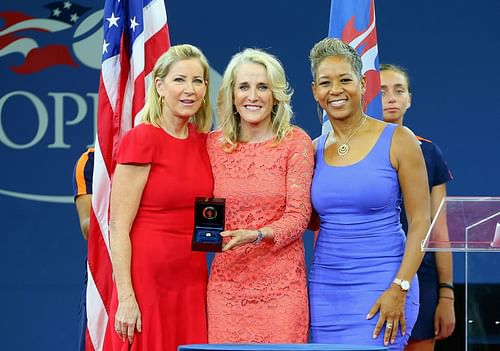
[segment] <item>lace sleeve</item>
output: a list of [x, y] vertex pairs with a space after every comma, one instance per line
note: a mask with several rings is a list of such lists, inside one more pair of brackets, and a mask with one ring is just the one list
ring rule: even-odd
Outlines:
[[311, 212], [310, 189], [314, 164], [314, 154], [312, 141], [308, 135], [300, 129], [296, 129], [293, 134], [291, 140], [286, 141], [288, 153], [286, 183], [286, 207], [283, 216], [278, 220], [268, 225], [274, 232], [274, 249], [280, 248], [287, 245], [302, 236], [310, 219]]

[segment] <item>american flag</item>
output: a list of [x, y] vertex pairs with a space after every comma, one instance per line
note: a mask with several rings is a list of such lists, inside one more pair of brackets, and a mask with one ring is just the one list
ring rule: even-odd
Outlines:
[[88, 246], [87, 329], [86, 350], [102, 350], [108, 319], [112, 284], [112, 269], [110, 255], [108, 228], [110, 181], [116, 165], [115, 156], [116, 149], [123, 134], [135, 125], [139, 112], [143, 106], [146, 90], [150, 83], [152, 70], [156, 61], [170, 46], [166, 12], [164, 0], [106, 0], [104, 10], [104, 39], [102, 49], [102, 66], [100, 78], [98, 104], [98, 120], [93, 181], [93, 192], [90, 231]]
[[[375, 9], [374, 0], [331, 0], [331, 8], [330, 15], [329, 32], [328, 36], [338, 38], [352, 46], [360, 54], [363, 64], [363, 74], [365, 75], [367, 85], [363, 103], [365, 112], [372, 117], [382, 119], [382, 105], [380, 91], [380, 82], [377, 38], [375, 20]], [[323, 114], [323, 134], [331, 130], [331, 125], [326, 114]]]

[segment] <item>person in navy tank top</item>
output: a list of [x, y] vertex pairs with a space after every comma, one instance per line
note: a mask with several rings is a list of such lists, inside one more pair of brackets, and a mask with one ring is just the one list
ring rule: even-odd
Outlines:
[[[91, 146], [80, 156], [75, 165], [73, 173], [73, 190], [75, 206], [78, 215], [81, 232], [85, 241], [88, 241], [92, 192], [92, 186], [94, 162], [94, 155], [95, 149]], [[85, 257], [84, 282], [80, 299], [79, 320], [79, 328], [80, 330], [78, 344], [78, 350], [85, 351], [86, 341], [86, 331], [87, 323], [86, 308], [87, 272], [87, 257]]]
[[[315, 246], [314, 257], [309, 279], [312, 342], [386, 346], [391, 350], [403, 350], [418, 315], [418, 284], [416, 273], [423, 256], [419, 246], [430, 225], [429, 195], [424, 158], [414, 134], [407, 128], [377, 120], [363, 113], [362, 102], [366, 86], [362, 71], [362, 62], [355, 50], [338, 39], [326, 38], [315, 44], [310, 53], [311, 67], [313, 76], [312, 89], [313, 95], [318, 104], [327, 114], [333, 130], [316, 140], [316, 162], [311, 191], [312, 204], [317, 215], [319, 232]], [[401, 195], [405, 197], [409, 228], [407, 238], [403, 232], [400, 220]]]
[[[419, 281], [420, 299], [420, 306], [419, 315], [408, 344], [404, 351], [434, 351], [435, 341], [446, 338], [451, 335], [455, 327], [454, 295], [452, 259], [451, 251], [433, 252], [426, 253], [417, 273]], [[406, 70], [402, 67], [390, 64], [382, 64], [380, 68], [381, 72], [381, 86], [384, 115], [384, 121], [403, 125], [404, 116], [411, 103], [411, 93], [409, 76]], [[441, 202], [446, 196], [446, 184], [452, 177], [441, 151], [437, 145], [426, 139], [417, 136], [421, 147], [426, 164], [431, 202], [431, 217], [436, 214]], [[434, 239], [444, 242], [449, 242], [447, 224], [444, 216], [440, 216], [434, 225], [433, 234]], [[407, 219], [402, 211], [401, 220], [405, 233], [407, 230]]]

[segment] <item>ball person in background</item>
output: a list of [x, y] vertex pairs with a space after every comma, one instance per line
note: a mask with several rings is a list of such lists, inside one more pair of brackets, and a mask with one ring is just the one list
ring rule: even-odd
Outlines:
[[[411, 335], [406, 351], [432, 351], [436, 340], [447, 338], [453, 332], [455, 324], [452, 256], [451, 252], [441, 251], [426, 253], [417, 273], [419, 278], [420, 296], [420, 306], [418, 318]], [[389, 64], [380, 64], [381, 86], [384, 116], [384, 121], [403, 125], [405, 113], [411, 105], [411, 98], [410, 81], [407, 71], [400, 66]], [[426, 139], [417, 136], [426, 164], [430, 193], [431, 219], [435, 215], [442, 200], [446, 198], [446, 184], [452, 177], [441, 151], [437, 145]], [[443, 205], [442, 212], [433, 229], [433, 239], [443, 242], [449, 241], [446, 219], [446, 207]], [[406, 233], [408, 226], [406, 216], [402, 210], [401, 220]]]
[[[73, 185], [75, 205], [79, 220], [81, 232], [86, 242], [87, 242], [89, 233], [90, 215], [92, 194], [92, 188], [94, 161], [94, 148], [92, 147], [86, 150], [79, 158], [74, 168], [73, 177]], [[86, 301], [87, 279], [87, 267], [85, 264], [84, 286], [81, 294], [79, 316], [80, 318], [79, 351], [85, 351], [87, 318], [86, 315]]]

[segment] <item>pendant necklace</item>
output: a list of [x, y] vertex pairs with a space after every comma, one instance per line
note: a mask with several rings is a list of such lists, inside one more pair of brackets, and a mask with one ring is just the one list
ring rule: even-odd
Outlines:
[[[337, 150], [337, 152], [339, 156], [343, 156], [347, 155], [350, 149], [348, 145], [348, 143], [353, 136], [359, 131], [364, 124], [367, 118], [363, 113], [362, 118], [363, 119], [360, 124], [349, 136], [345, 141], [341, 141], [339, 137], [338, 140], [340, 144], [340, 145]], [[335, 130], [333, 130], [334, 138], [336, 138], [337, 139], [335, 134]]]

